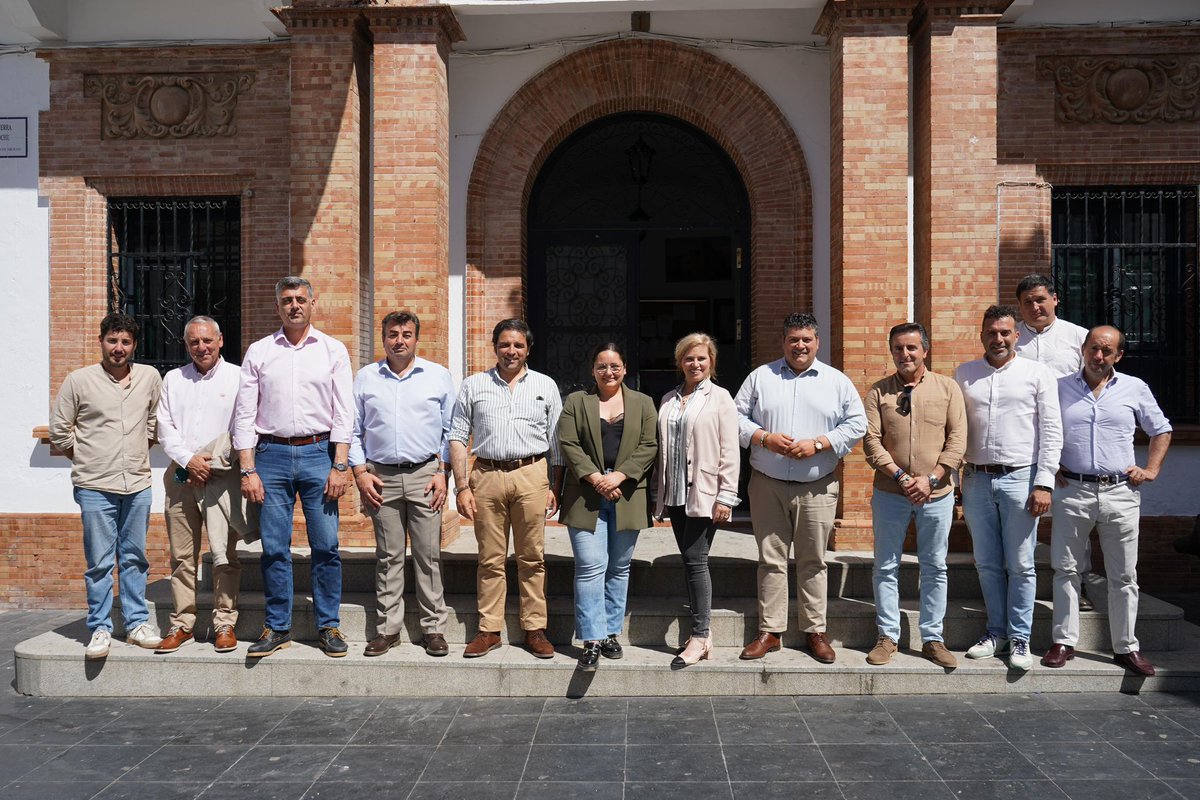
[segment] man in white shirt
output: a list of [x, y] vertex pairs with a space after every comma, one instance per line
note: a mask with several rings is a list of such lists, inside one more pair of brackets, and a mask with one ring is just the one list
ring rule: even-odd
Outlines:
[[1087, 335], [1087, 329], [1056, 316], [1058, 300], [1050, 278], [1036, 273], [1025, 276], [1019, 283], [1016, 290], [1019, 310], [1022, 318], [1018, 326], [1019, 336], [1017, 344], [1017, 355], [1043, 363], [1058, 377], [1078, 372], [1081, 365], [1081, 348]]
[[[1081, 367], [1081, 348], [1087, 336], [1087, 329], [1057, 317], [1058, 300], [1050, 277], [1033, 273], [1026, 276], [1017, 284], [1016, 295], [1022, 320], [1018, 327], [1020, 333], [1017, 346], [1018, 355], [1044, 364], [1058, 377], [1077, 373]], [[1080, 562], [1081, 576], [1084, 580], [1080, 587], [1079, 602], [1080, 610], [1091, 611], [1094, 607], [1087, 594], [1086, 576], [1090, 569], [1090, 545], [1085, 543], [1085, 550]]]
[[[205, 486], [223, 483], [223, 489], [240, 501], [239, 476], [235, 469], [213, 470], [212, 443], [230, 432], [241, 368], [222, 359], [223, 337], [217, 322], [209, 316], [196, 316], [185, 325], [184, 338], [191, 362], [166, 374], [158, 408], [158, 436], [164, 451], [173, 461], [164, 474], [165, 500], [164, 512], [172, 565], [171, 585], [174, 609], [170, 617], [170, 630], [156, 650], [160, 653], [172, 653], [192, 640], [196, 616], [196, 588], [201, 536], [207, 517], [202, 506]], [[213, 611], [214, 644], [218, 653], [236, 650], [235, 630], [241, 569], [235, 543], [230, 541], [223, 555], [214, 558], [213, 575], [214, 606]], [[210, 516], [207, 524], [215, 524]]]
[[1029, 646], [1036, 586], [1034, 555], [1038, 517], [1048, 512], [1063, 441], [1056, 378], [1048, 368], [1030, 359], [1016, 357], [1018, 311], [1014, 307], [993, 305], [984, 313], [981, 336], [986, 357], [960, 365], [954, 376], [964, 395], [968, 420], [968, 438], [962, 482], [963, 508], [973, 542], [974, 555], [987, 613], [987, 630], [967, 653], [968, 658], [982, 658], [1010, 653], [1009, 667], [1023, 671], [1033, 667]]

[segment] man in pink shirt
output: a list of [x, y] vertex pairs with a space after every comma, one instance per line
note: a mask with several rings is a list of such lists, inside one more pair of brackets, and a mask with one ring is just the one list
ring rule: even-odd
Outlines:
[[291, 554], [293, 509], [298, 494], [302, 503], [311, 555], [312, 592], [320, 647], [329, 657], [342, 657], [349, 651], [339, 627], [341, 568], [338, 546], [338, 501], [351, 482], [347, 461], [353, 421], [352, 374], [346, 346], [314, 328], [309, 322], [316, 303], [311, 284], [303, 278], [285, 277], [276, 284], [277, 309], [283, 327], [249, 346], [244, 359], [234, 417], [233, 447], [239, 452], [242, 494], [247, 500], [263, 504], [260, 519], [262, 550], [261, 567], [266, 598], [266, 619], [262, 636], [248, 648], [248, 657], [263, 657], [290, 645], [293, 588]]

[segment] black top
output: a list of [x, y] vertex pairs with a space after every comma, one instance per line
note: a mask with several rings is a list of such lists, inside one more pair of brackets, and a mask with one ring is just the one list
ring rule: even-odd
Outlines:
[[610, 470], [615, 469], [617, 457], [624, 429], [624, 414], [612, 422], [602, 419], [600, 425], [605, 469]]

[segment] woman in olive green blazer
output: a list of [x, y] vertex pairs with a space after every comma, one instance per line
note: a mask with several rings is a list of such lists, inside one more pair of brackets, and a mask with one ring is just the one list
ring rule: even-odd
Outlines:
[[601, 656], [618, 659], [624, 654], [617, 638], [623, 627], [631, 559], [640, 529], [650, 527], [646, 479], [656, 457], [657, 413], [651, 398], [624, 386], [625, 362], [619, 345], [609, 342], [592, 350], [594, 389], [573, 393], [566, 399], [558, 425], [558, 440], [567, 465], [560, 519], [568, 528], [575, 557], [574, 585], [576, 634], [585, 643], [578, 668], [594, 672]]

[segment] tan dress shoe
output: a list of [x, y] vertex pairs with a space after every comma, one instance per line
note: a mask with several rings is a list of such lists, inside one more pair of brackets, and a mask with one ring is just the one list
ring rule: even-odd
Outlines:
[[465, 658], [475, 658], [483, 656], [489, 652], [501, 647], [501, 638], [499, 633], [480, 631], [468, 644], [463, 654]]
[[809, 650], [814, 659], [822, 663], [831, 664], [835, 662], [836, 656], [834, 649], [829, 645], [825, 632], [812, 632], [807, 634], [807, 642]]
[[883, 665], [889, 663], [893, 655], [897, 652], [898, 648], [897, 643], [888, 637], [884, 636], [880, 636], [875, 645], [869, 652], [866, 658], [867, 663], [871, 665]]
[[922, 647], [922, 655], [937, 665], [947, 669], [954, 669], [958, 667], [958, 662], [955, 656], [946, 647], [942, 641], [935, 640], [931, 640], [924, 643]]
[[761, 631], [756, 638], [744, 648], [739, 657], [743, 660], [753, 660], [763, 658], [767, 653], [778, 651], [781, 645], [780, 639], [777, 634], [765, 631]]
[[192, 641], [193, 637], [192, 631], [180, 627], [176, 627], [171, 629], [167, 636], [155, 647], [154, 652], [162, 654], [174, 652], [184, 645]]
[[539, 629], [526, 631], [524, 645], [535, 657], [545, 659], [552, 658], [555, 653], [554, 647], [545, 635], [544, 630]]
[[232, 625], [225, 624], [217, 626], [215, 634], [214, 645], [215, 652], [230, 652], [237, 649], [238, 642]]

